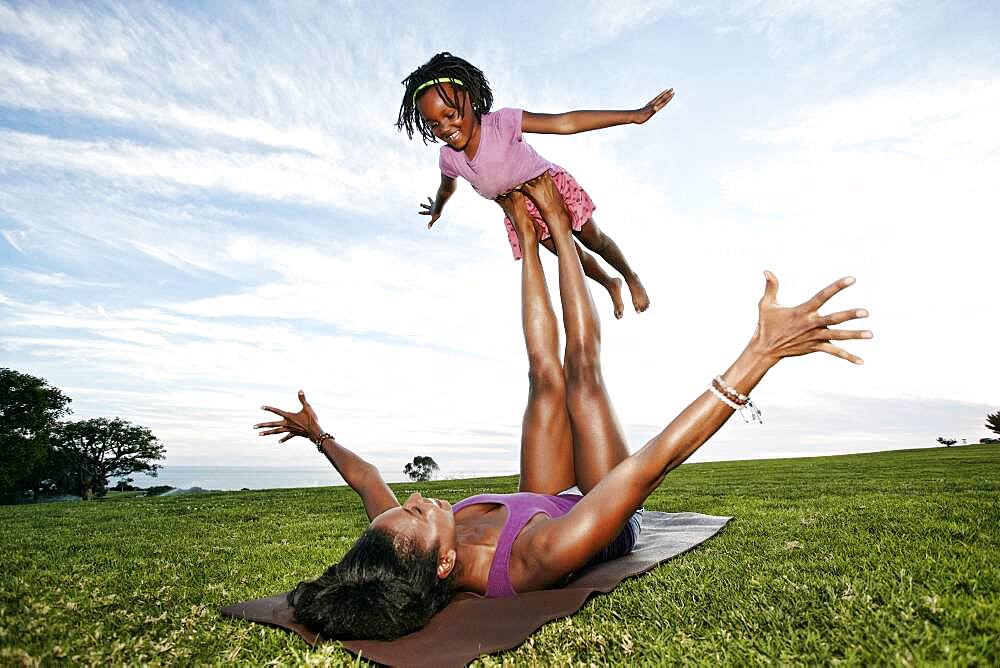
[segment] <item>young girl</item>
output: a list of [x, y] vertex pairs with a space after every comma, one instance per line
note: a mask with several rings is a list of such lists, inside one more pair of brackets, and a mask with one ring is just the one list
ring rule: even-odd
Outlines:
[[[629, 123], [642, 124], [669, 102], [674, 94], [672, 89], [663, 91], [641, 109], [616, 111], [575, 111], [559, 114], [544, 114], [506, 108], [491, 113], [493, 98], [487, 79], [479, 69], [462, 59], [445, 52], [436, 55], [402, 81], [406, 88], [397, 123], [397, 129], [405, 129], [410, 139], [418, 131], [425, 143], [441, 140], [447, 144], [440, 149], [441, 180], [435, 199], [430, 198], [419, 213], [430, 217], [428, 229], [440, 218], [445, 204], [455, 191], [457, 177], [464, 177], [481, 196], [491, 200], [519, 188], [526, 182], [546, 172], [551, 174], [572, 217], [573, 234], [586, 247], [599, 255], [623, 276], [629, 289], [636, 312], [644, 312], [650, 304], [645, 288], [626, 260], [617, 244], [598, 227], [591, 216], [595, 207], [590, 197], [568, 172], [538, 155], [522, 138], [522, 133], [572, 134]], [[603, 286], [613, 299], [615, 318], [622, 318], [621, 279], [609, 277], [595, 258], [576, 245], [585, 274]], [[528, 201], [528, 208], [541, 233], [542, 244], [554, 254], [555, 248], [546, 225], [534, 204]], [[504, 220], [515, 260], [522, 257], [513, 223], [506, 216]]]

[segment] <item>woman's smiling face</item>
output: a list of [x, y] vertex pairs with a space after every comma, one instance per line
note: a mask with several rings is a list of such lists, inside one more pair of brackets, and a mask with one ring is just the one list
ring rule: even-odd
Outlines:
[[439, 555], [455, 550], [456, 542], [454, 514], [448, 501], [424, 498], [418, 493], [413, 493], [402, 506], [390, 509], [377, 516], [371, 523], [371, 527], [385, 531], [393, 535], [411, 540], [422, 550], [429, 550], [435, 547]]
[[468, 145], [478, 125], [478, 120], [471, 107], [469, 96], [465, 90], [453, 87], [451, 83], [442, 83], [441, 86], [449, 98], [458, 102], [459, 108], [451, 107], [434, 86], [430, 87], [418, 98], [417, 108], [425, 122], [435, 136], [456, 150], [464, 150]]

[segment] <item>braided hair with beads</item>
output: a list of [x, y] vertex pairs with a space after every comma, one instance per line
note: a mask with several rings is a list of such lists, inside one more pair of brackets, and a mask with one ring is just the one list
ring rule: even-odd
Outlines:
[[[402, 81], [405, 90], [396, 125], [397, 130], [406, 130], [408, 138], [412, 139], [415, 133], [419, 133], [425, 143], [436, 143], [437, 139], [425, 123], [417, 108], [418, 94], [422, 95], [425, 91], [436, 90], [447, 105], [460, 111], [463, 106], [462, 95], [468, 95], [471, 106], [477, 118], [490, 111], [493, 101], [492, 91], [483, 72], [467, 61], [448, 52], [443, 52], [435, 55], [426, 63], [415, 70]], [[459, 80], [461, 84], [454, 84], [458, 95], [452, 96], [443, 86], [441, 80], [425, 87], [427, 83], [438, 79], [445, 80]]]

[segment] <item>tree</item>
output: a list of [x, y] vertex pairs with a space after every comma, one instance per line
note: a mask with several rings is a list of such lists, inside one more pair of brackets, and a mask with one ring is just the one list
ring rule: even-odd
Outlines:
[[985, 426], [990, 430], [997, 434], [1000, 434], [1000, 409], [997, 412], [987, 415], [986, 420]]
[[407, 463], [404, 468], [404, 473], [414, 481], [426, 481], [430, 480], [435, 472], [439, 471], [439, 467], [435, 461], [430, 456], [416, 456], [412, 463]]
[[119, 480], [115, 486], [111, 488], [112, 491], [123, 492], [137, 491], [139, 488], [132, 486], [134, 479], [130, 477]]
[[106, 494], [109, 477], [122, 477], [134, 472], [143, 472], [154, 478], [161, 465], [152, 462], [165, 458], [165, 448], [148, 428], [130, 423], [123, 419], [94, 418], [87, 420], [63, 423], [53, 436], [60, 485], [65, 489], [72, 490], [87, 501]]
[[946, 439], [942, 437], [938, 437], [937, 442], [948, 447], [949, 447], [957, 442], [955, 439]]
[[72, 401], [57, 388], [51, 386], [43, 379], [6, 368], [0, 368], [0, 497], [7, 497], [27, 489], [37, 490], [46, 474], [49, 462], [50, 437], [59, 419], [70, 413], [68, 404]]

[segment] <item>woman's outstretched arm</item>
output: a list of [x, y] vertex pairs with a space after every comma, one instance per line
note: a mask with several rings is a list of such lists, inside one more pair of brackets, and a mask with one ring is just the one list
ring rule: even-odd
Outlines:
[[319, 449], [342, 476], [347, 483], [362, 499], [367, 514], [370, 521], [386, 510], [400, 505], [394, 494], [384, 481], [376, 467], [340, 444], [320, 427], [316, 414], [306, 399], [304, 392], [300, 389], [298, 396], [302, 409], [294, 414], [268, 405], [261, 408], [279, 416], [281, 420], [255, 424], [254, 429], [265, 429], [259, 432], [260, 436], [283, 433], [279, 443], [283, 443], [296, 436], [302, 436], [319, 445]]
[[639, 109], [623, 110], [579, 110], [553, 114], [524, 111], [522, 115], [522, 132], [548, 134], [573, 134], [625, 124], [643, 124], [670, 102], [674, 95], [673, 89], [668, 89], [663, 91]]
[[[717, 431], [735, 411], [707, 390], [681, 412], [667, 427], [640, 450], [619, 464], [566, 515], [539, 527], [538, 537], [532, 539], [532, 553], [546, 556], [540, 570], [554, 580], [578, 568], [614, 539], [630, 516], [661, 483], [668, 472], [682, 463]], [[864, 309], [851, 309], [823, 317], [817, 311], [834, 295], [854, 282], [853, 278], [841, 278], [798, 307], [786, 308], [776, 303], [777, 279], [766, 271], [766, 289], [759, 305], [759, 321], [755, 333], [742, 353], [722, 376], [725, 383], [747, 396], [771, 367], [784, 358], [821, 351], [860, 365], [862, 360], [838, 347], [831, 341], [872, 338], [871, 331], [829, 329], [833, 326], [868, 316]]]

